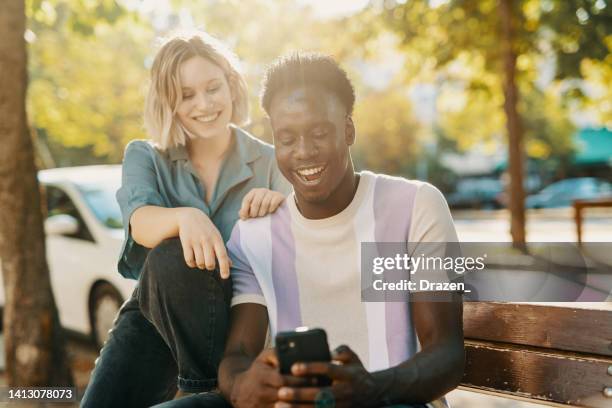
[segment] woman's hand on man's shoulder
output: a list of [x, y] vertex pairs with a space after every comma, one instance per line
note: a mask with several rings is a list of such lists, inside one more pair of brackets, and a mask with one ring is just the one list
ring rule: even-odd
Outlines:
[[246, 195], [243, 199], [239, 215], [240, 219], [244, 220], [251, 218], [262, 217], [275, 212], [285, 199], [285, 195], [281, 193], [264, 188], [254, 188], [246, 194]]

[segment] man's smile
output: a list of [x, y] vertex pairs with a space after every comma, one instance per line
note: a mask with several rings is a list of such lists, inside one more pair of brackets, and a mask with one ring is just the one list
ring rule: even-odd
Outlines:
[[295, 172], [302, 181], [308, 184], [315, 184], [321, 177], [323, 173], [327, 167], [326, 165], [317, 165], [315, 166], [311, 166], [299, 168]]

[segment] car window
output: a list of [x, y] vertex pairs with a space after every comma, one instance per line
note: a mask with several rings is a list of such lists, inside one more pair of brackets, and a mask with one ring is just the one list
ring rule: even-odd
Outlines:
[[65, 235], [69, 237], [90, 241], [94, 241], [93, 237], [86, 225], [80, 213], [72, 200], [64, 190], [54, 186], [46, 186], [47, 212], [47, 218], [54, 215], [65, 214], [73, 217], [79, 222], [79, 229], [75, 234]]
[[116, 192], [119, 188], [118, 184], [110, 182], [105, 184], [101, 183], [93, 185], [88, 185], [80, 184], [76, 186], [82, 195], [87, 205], [94, 214], [97, 219], [107, 227], [121, 229], [123, 225], [120, 209], [115, 197]]

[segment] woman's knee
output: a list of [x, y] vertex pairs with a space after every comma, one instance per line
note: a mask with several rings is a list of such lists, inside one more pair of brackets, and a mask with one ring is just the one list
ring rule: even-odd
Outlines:
[[182, 247], [179, 238], [173, 238], [162, 241], [158, 246], [151, 249], [147, 257], [142, 272], [141, 287], [155, 286], [156, 291], [173, 292], [178, 292], [182, 295], [195, 291], [199, 293], [212, 291], [217, 292], [225, 297], [231, 296], [231, 281], [221, 279], [218, 269], [211, 271], [192, 268], [187, 265], [184, 259]]
[[171, 238], [163, 241], [149, 251], [142, 272], [143, 275], [147, 275], [146, 279], [154, 280], [156, 282], [165, 282], [177, 279], [177, 273], [189, 269], [184, 259], [182, 247], [179, 238]]

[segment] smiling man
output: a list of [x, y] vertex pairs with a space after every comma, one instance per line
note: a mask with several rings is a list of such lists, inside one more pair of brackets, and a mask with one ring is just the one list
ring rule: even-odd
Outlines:
[[[276, 213], [266, 217], [238, 223], [227, 246], [234, 265], [231, 272], [233, 280], [232, 322], [225, 354], [219, 373], [219, 385], [226, 398], [236, 407], [259, 407], [321, 406], [322, 395], [327, 406], [366, 407], [444, 405], [443, 395], [458, 385], [463, 373], [464, 358], [461, 299], [458, 295], [446, 293], [443, 301], [435, 301], [413, 293], [409, 302], [361, 302], [360, 246], [362, 242], [449, 242], [457, 239], [448, 207], [439, 191], [427, 183], [380, 175], [365, 171], [355, 172], [350, 153], [356, 134], [352, 118], [354, 90], [346, 74], [332, 58], [315, 54], [296, 54], [279, 60], [267, 71], [261, 103], [271, 119], [278, 166], [295, 190]], [[266, 347], [266, 335], [293, 329], [300, 326], [322, 327], [327, 331], [335, 363], [296, 364], [292, 369], [292, 376], [281, 376], [274, 350]], [[306, 385], [305, 379], [314, 375], [327, 375], [333, 380], [332, 386], [324, 389]]]

